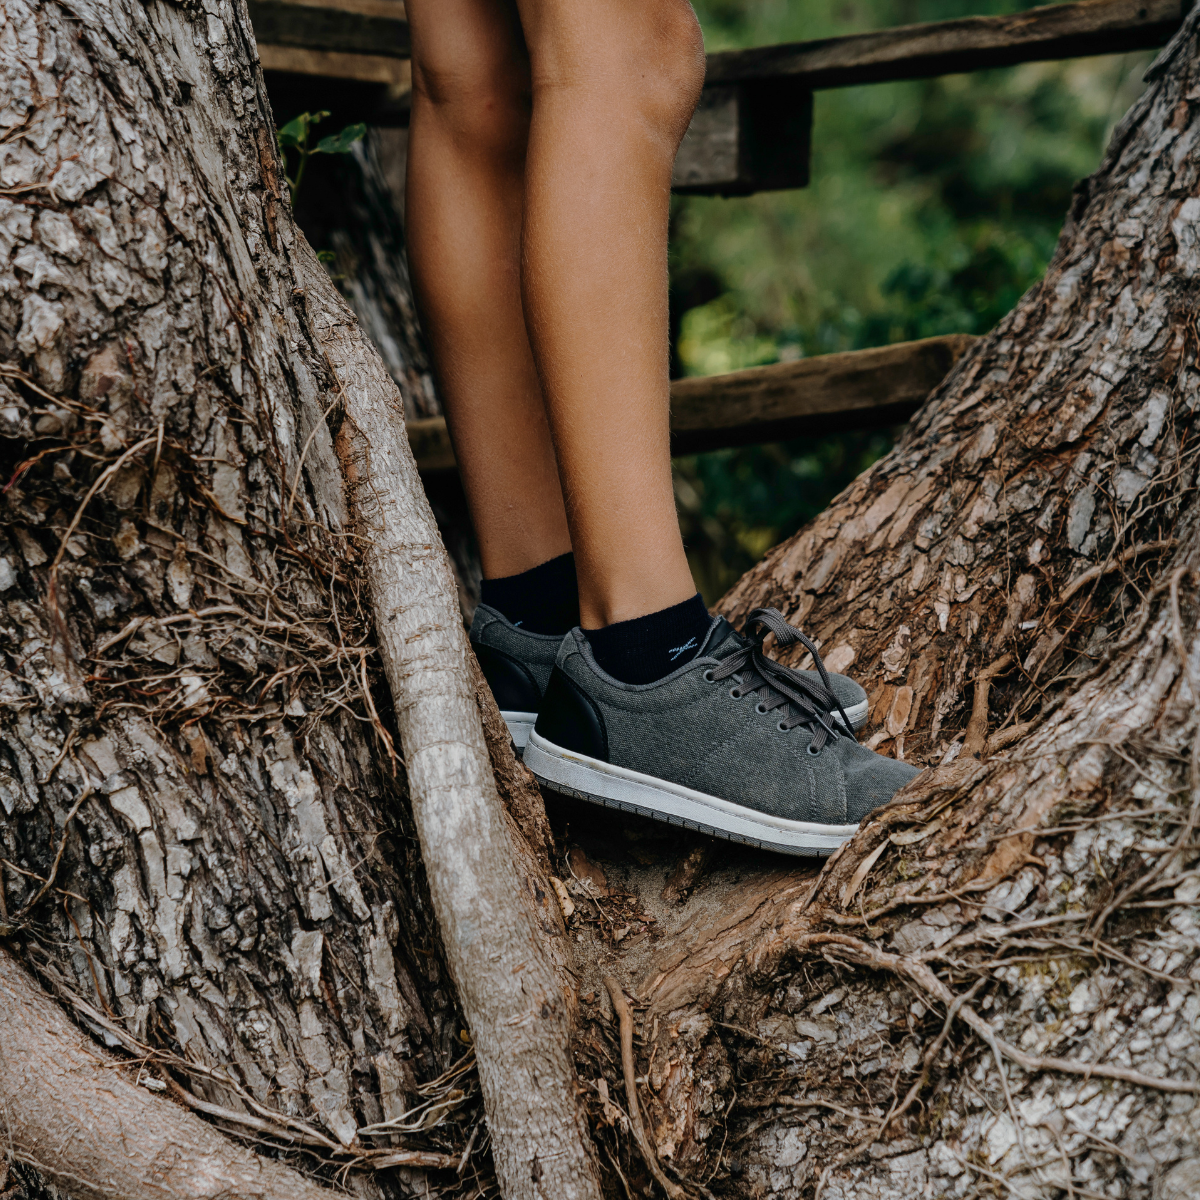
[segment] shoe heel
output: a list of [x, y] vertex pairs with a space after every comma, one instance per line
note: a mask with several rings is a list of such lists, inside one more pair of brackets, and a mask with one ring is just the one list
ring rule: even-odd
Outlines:
[[537, 719], [537, 712], [501, 710], [501, 715], [504, 719], [512, 740], [518, 758], [522, 758]]

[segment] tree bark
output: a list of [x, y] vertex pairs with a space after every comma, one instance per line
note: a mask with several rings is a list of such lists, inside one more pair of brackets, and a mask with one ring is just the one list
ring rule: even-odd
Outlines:
[[[332, 278], [399, 388], [406, 420], [443, 416], [416, 313], [407, 268], [403, 223], [403, 203], [407, 148], [407, 129], [371, 129], [350, 155], [316, 157], [309, 163], [296, 205], [295, 218], [312, 246], [330, 259]], [[444, 470], [424, 479], [425, 491], [450, 558], [465, 622], [469, 623], [478, 600], [481, 567], [458, 473]], [[274, 114], [281, 125], [296, 114], [289, 111]]]
[[[0, 228], [4, 233], [3, 350], [5, 646], [0, 923], [23, 957], [95, 1033], [144, 1057], [221, 1127], [288, 1149], [300, 1146], [326, 1171], [364, 1164], [367, 1195], [487, 1188], [487, 1156], [464, 1178], [420, 1179], [419, 1167], [469, 1160], [481, 1086], [493, 1155], [507, 1196], [596, 1194], [566, 1043], [570, 1006], [517, 871], [488, 759], [449, 567], [404, 440], [400, 394], [293, 225], [244, 5], [4, 2]], [[385, 448], [373, 481], [359, 473], [348, 506], [334, 438], [358, 467]], [[392, 693], [389, 705], [374, 662], [372, 600]], [[414, 845], [422, 832], [432, 871], [428, 885]], [[29, 1125], [6, 1130], [22, 1154]], [[73, 1188], [70, 1161], [52, 1169]], [[378, 510], [387, 526], [360, 523]]]
[[470, 650], [448, 559], [428, 508], [404, 430], [402, 405], [393, 381], [378, 367], [352, 314], [336, 309], [332, 286], [311, 254], [303, 275], [309, 315], [346, 403], [335, 444], [349, 488], [357, 535], [366, 542], [365, 572], [377, 621], [376, 635], [397, 711], [415, 817], [433, 899], [451, 970], [472, 1032], [499, 1178], [506, 1196], [598, 1197], [587, 1129], [575, 1100], [570, 1045], [571, 1005], [546, 943], [562, 935], [560, 913], [547, 885], [529, 894], [513, 885], [537, 869], [527, 850], [522, 873], [506, 828], [476, 702]]
[[[353, 1159], [363, 1195], [475, 1194], [489, 1187], [468, 1026], [505, 1195], [595, 1193], [563, 1038], [574, 1021], [574, 1060], [606, 1195], [842, 1196], [1115, 1195], [1171, 1200], [1195, 1194], [1199, 1113], [1200, 781], [1200, 524], [1195, 485], [1198, 75], [1195, 15], [1159, 60], [1098, 173], [1080, 188], [1048, 276], [930, 399], [897, 449], [741, 581], [721, 606], [732, 619], [771, 602], [819, 638], [829, 664], [859, 676], [873, 697], [869, 744], [931, 767], [824, 867], [753, 854], [550, 798], [551, 830], [487, 697], [474, 691], [449, 573], [397, 423], [428, 389], [392, 220], [332, 233], [343, 290], [385, 354], [376, 358], [293, 228], [241, 8], [3, 1], [0, 191], [3, 467], [0, 933], [79, 1025], [50, 1012], [25, 1028], [104, 1042], [184, 1104], [236, 1138], [265, 1140], [326, 1179]], [[97, 1181], [37, 1159], [69, 1194], [96, 1194]], [[463, 1176], [417, 1163], [467, 1161]], [[224, 1138], [231, 1172], [246, 1151]], [[0, 1047], [18, 1027], [0, 1013]]]
[[77, 1196], [146, 1200], [162, 1197], [290, 1196], [300, 1200], [323, 1200], [330, 1192], [289, 1168], [234, 1145], [210, 1124], [137, 1085], [143, 1078], [162, 1086], [145, 1068], [115, 1058], [96, 1047], [0, 948], [0, 1001], [18, 1036], [6, 1038], [0, 1057], [0, 1094], [4, 1095], [5, 1123], [16, 1156], [45, 1175], [60, 1181]]

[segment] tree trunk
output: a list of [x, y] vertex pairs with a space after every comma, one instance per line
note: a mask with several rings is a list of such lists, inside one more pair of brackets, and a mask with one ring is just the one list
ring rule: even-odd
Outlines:
[[[542, 1118], [496, 1101], [505, 1086], [529, 1100], [522, 1062], [565, 1087], [564, 1029], [576, 1012], [575, 1062], [607, 1195], [850, 1196], [1192, 1196], [1200, 1186], [1198, 923], [1200, 520], [1194, 485], [1199, 201], [1197, 15], [1160, 58], [1099, 173], [1081, 187], [1048, 276], [932, 397], [897, 449], [741, 581], [721, 605], [730, 618], [776, 603], [872, 693], [871, 745], [932, 767], [820, 870], [548, 798], [552, 832], [484, 694], [475, 720], [452, 587], [395, 420], [433, 404], [400, 261], [401, 227], [387, 213], [369, 148], [345, 189], [368, 217], [327, 227], [343, 290], [384, 354], [374, 359], [293, 231], [241, 8], [3, 1], [0, 203], [5, 484], [0, 579], [6, 621], [0, 771], [2, 985], [26, 1018], [23, 1055], [7, 1052], [18, 1023], [0, 1016], [0, 1079], [34, 1077], [28, 1045], [45, 1029], [96, 1096], [112, 1071], [126, 1129], [142, 1092], [149, 1130], [179, 1111], [162, 1090], [234, 1137], [270, 1143], [328, 1180], [354, 1158], [353, 1187], [364, 1195], [476, 1195], [492, 1186], [469, 1023], [507, 1196], [588, 1194], [591, 1173], [570, 1093], [558, 1093], [560, 1155], [527, 1135]], [[10, 1106], [0, 1112], [14, 1150], [76, 1196], [101, 1192], [61, 1137], [54, 1163], [30, 1149]], [[513, 884], [495, 928], [498, 956], [531, 964], [495, 981], [477, 922], [506, 878]], [[30, 967], [79, 1025], [40, 1012], [12, 958]], [[226, 1178], [244, 1178], [245, 1150], [230, 1144]], [[80, 1028], [121, 1055], [88, 1057]], [[397, 1132], [363, 1129], [422, 1106]], [[475, 879], [483, 897], [473, 917], [462, 890]], [[494, 802], [484, 734], [507, 815]]]
[[[365, 1166], [358, 1190], [377, 1195], [488, 1191], [493, 1157], [507, 1196], [595, 1196], [567, 1044], [571, 1005], [554, 965], [545, 887], [529, 897], [519, 885], [539, 872], [534, 852], [511, 841], [492, 775], [451, 574], [402, 433], [402, 397], [294, 227], [243, 4], [187, 10], [170, 4], [3, 2], [0, 216], [5, 260], [0, 341], [4, 469], [4, 722], [0, 742], [0, 931], [76, 1018], [104, 1041], [140, 1056], [147, 1102], [164, 1089], [223, 1128], [285, 1151], [301, 1147], [324, 1175]], [[24, 1031], [15, 1011], [0, 1019], [4, 1077], [29, 1104], [3, 1117], [15, 1154], [82, 1196], [110, 1188], [80, 1144], [62, 1140], [35, 1073], [13, 1043]], [[132, 1109], [126, 1107], [95, 1135], [118, 1140]], [[373, 605], [382, 622], [383, 686], [373, 641]], [[460, 1167], [426, 1180], [424, 1167]]]
[[[251, 1100], [321, 1127], [337, 1147], [355, 1144], [357, 1126], [390, 1118], [419, 1102], [419, 1090], [467, 1053], [406, 805], [405, 774], [378, 711], [387, 709], [333, 457], [320, 446], [327, 370], [305, 327], [285, 244], [286, 210], [269, 185], [277, 161], [269, 116], [251, 82], [244, 27], [225, 9], [208, 29], [171, 5], [32, 5], [6, 0], [4, 194], [5, 273], [3, 339], [5, 688], [2, 768], [4, 920], [27, 962], [49, 983], [121, 1021], [134, 1040], [231, 1073], [237, 1084], [199, 1076], [189, 1083], [196, 1097], [246, 1114]], [[381, 1186], [403, 1194], [411, 1185], [398, 1177]]]

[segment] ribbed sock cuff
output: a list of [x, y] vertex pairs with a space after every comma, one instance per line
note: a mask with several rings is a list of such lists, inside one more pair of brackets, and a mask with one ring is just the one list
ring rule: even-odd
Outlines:
[[662, 678], [695, 657], [709, 630], [711, 618], [701, 597], [698, 593], [690, 599], [660, 611], [598, 629], [584, 631], [597, 663], [606, 673], [625, 683], [644, 684]]
[[579, 602], [573, 552], [567, 552], [520, 574], [494, 579], [483, 579], [481, 585], [481, 601], [500, 612], [513, 624], [529, 632], [550, 635], [564, 634], [579, 624]]

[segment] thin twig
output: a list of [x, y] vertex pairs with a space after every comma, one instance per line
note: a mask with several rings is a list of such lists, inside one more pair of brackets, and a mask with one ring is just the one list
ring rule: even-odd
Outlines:
[[343, 397], [340, 382], [335, 374], [334, 378], [338, 385], [338, 394], [330, 404], [321, 417], [314, 425], [306, 440], [298, 462], [295, 477], [289, 496], [287, 504], [281, 518], [281, 524], [285, 524], [290, 515], [302, 476], [302, 470], [305, 459], [315, 437], [326, 421], [333, 409]]
[[[1086, 1077], [1109, 1078], [1171, 1093], [1200, 1095], [1200, 1082], [1152, 1077], [1136, 1070], [1106, 1064], [1079, 1062], [1052, 1057], [1030, 1055], [997, 1036], [991, 1026], [965, 1003], [959, 1010], [958, 1016], [989, 1045], [994, 1042], [1007, 1058], [1029, 1071], [1054, 1071]], [[955, 999], [954, 993], [934, 973], [926, 963], [904, 956], [880, 950], [858, 939], [835, 933], [796, 934], [791, 940], [792, 949], [818, 949], [861, 966], [886, 971], [908, 979], [948, 1008]]]
[[94, 788], [89, 777], [80, 767], [77, 761], [72, 754], [72, 760], [84, 781], [84, 787], [64, 820], [60, 841], [50, 870], [41, 887], [25, 905], [17, 915], [19, 918], [23, 913], [32, 911], [34, 907], [53, 886], [68, 841], [70, 826], [80, 808], [93, 792]]
[[670, 1200], [687, 1200], [687, 1192], [666, 1177], [650, 1144], [642, 1120], [635, 1078], [633, 1051], [633, 1016], [620, 986], [613, 976], [605, 976], [604, 981], [618, 1018], [624, 1079], [631, 1126], [637, 1143], [648, 1168]]

